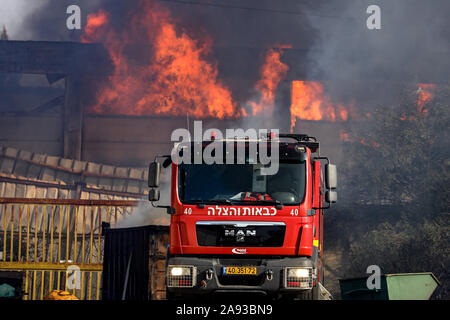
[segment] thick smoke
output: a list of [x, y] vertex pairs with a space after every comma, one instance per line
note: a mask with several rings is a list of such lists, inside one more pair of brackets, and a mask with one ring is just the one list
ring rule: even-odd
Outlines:
[[23, 16], [19, 13], [15, 17], [21, 24], [19, 31], [10, 38], [14, 40], [53, 41], [79, 41], [82, 31], [80, 30], [69, 30], [66, 25], [66, 21], [68, 17], [66, 11], [69, 5], [77, 5], [81, 7], [82, 26], [84, 26], [89, 13], [97, 10], [105, 0], [19, 0], [9, 0], [19, 3], [24, 3], [24, 7], [33, 8], [32, 12], [28, 16]]
[[[169, 216], [165, 209], [157, 208], [153, 208], [149, 201], [143, 200], [145, 201], [140, 202], [138, 206], [134, 209], [132, 213], [121, 220], [117, 222], [117, 228], [123, 228], [143, 226], [152, 225], [169, 225], [170, 221]], [[168, 191], [163, 189], [161, 193], [171, 195]]]
[[[324, 86], [324, 92], [334, 104], [341, 103], [346, 106], [353, 105], [356, 114], [362, 119], [378, 106], [397, 106], [405, 89], [412, 94], [417, 90], [418, 83], [447, 83], [450, 66], [450, 59], [444, 55], [450, 51], [450, 39], [448, 14], [450, 7], [450, 1], [440, 0], [431, 2], [422, 0], [402, 0], [392, 1], [374, 0], [368, 1], [341, 0], [337, 1], [317, 1], [318, 11], [329, 14], [330, 18], [319, 15], [307, 15], [307, 24], [313, 29], [314, 39], [307, 55], [308, 64], [303, 64], [301, 60], [289, 65], [292, 69], [295, 65], [304, 67], [305, 80], [321, 81]], [[339, 136], [339, 128], [331, 125], [321, 127], [315, 126], [311, 131], [303, 122], [296, 127], [296, 132], [307, 132], [316, 136], [322, 141], [331, 136]], [[378, 5], [381, 10], [381, 30], [371, 30], [367, 28], [366, 21], [369, 16], [366, 12], [369, 5]], [[322, 150], [334, 161], [352, 158], [352, 154], [342, 155], [343, 147]], [[350, 114], [349, 121], [341, 124], [343, 128], [350, 130], [355, 126], [362, 125], [360, 121], [355, 121]], [[364, 121], [364, 126], [374, 126], [374, 122]]]
[[[180, 1], [153, 0], [168, 8], [186, 30], [194, 32], [200, 36], [209, 35], [214, 38], [214, 42], [217, 46], [254, 48], [269, 47], [276, 43], [298, 43], [304, 46], [310, 45], [314, 39], [303, 12], [310, 11], [316, 7], [315, 2], [310, 0], [300, 2], [292, 0], [280, 3], [270, 0], [259, 0], [199, 1], [192, 3]], [[13, 1], [22, 4], [32, 9], [32, 15], [27, 19], [22, 19], [22, 29], [27, 32], [32, 32], [30, 40], [47, 40], [52, 41], [73, 39], [72, 32], [65, 27], [66, 11], [67, 6], [74, 4], [80, 6], [82, 14], [82, 24], [85, 24], [87, 15], [96, 11], [101, 8], [110, 12], [115, 26], [120, 29], [130, 10], [137, 7], [138, 0], [40, 0], [34, 1], [32, 6], [27, 5], [32, 1], [18, 0]]]
[[[168, 8], [175, 19], [180, 30], [184, 30], [194, 38], [199, 39], [212, 39], [213, 49], [211, 56], [211, 63], [217, 63], [220, 78], [230, 89], [235, 101], [244, 104], [255, 96], [255, 91], [254, 87], [260, 76], [260, 68], [264, 61], [264, 55], [268, 49], [278, 45], [291, 45], [303, 48], [310, 46], [315, 40], [314, 32], [302, 11], [314, 10], [314, 1], [285, 1], [281, 2], [252, 0], [242, 1], [205, 1], [203, 5], [183, 3], [176, 1], [154, 1]], [[66, 29], [66, 9], [68, 5], [76, 4], [80, 6], [82, 15], [82, 27], [86, 25], [87, 15], [96, 12], [101, 8], [108, 12], [111, 17], [110, 22], [118, 33], [123, 30], [126, 20], [129, 20], [129, 13], [137, 7], [138, 0], [49, 0], [40, 2], [40, 7], [34, 7], [33, 14], [22, 20], [21, 28], [28, 37], [19, 37], [25, 40], [54, 41], [79, 41], [82, 31]], [[145, 40], [145, 36], [136, 35], [136, 41], [141, 43]]]
[[33, 30], [27, 26], [27, 20], [33, 19], [33, 15], [44, 7], [48, 5], [49, 0], [39, 0], [35, 1], [23, 0], [2, 0], [0, 7], [0, 28], [6, 27], [10, 39], [21, 40], [30, 40], [34, 37]]
[[[450, 1], [440, 0], [431, 2], [422, 0], [374, 1], [339, 1], [339, 6], [335, 7], [337, 19], [325, 19], [309, 16], [310, 25], [317, 31], [317, 39], [310, 51], [309, 58], [312, 63], [307, 75], [312, 78], [321, 78], [326, 80], [327, 93], [337, 100], [357, 99], [359, 108], [372, 107], [374, 103], [392, 102], [397, 96], [399, 86], [407, 82], [414, 84], [421, 83], [448, 82], [449, 59], [442, 54], [450, 51], [450, 41], [448, 13], [450, 9]], [[381, 8], [381, 30], [369, 30], [366, 25], [367, 14], [366, 10], [368, 6], [375, 4]]]
[[[259, 98], [254, 86], [260, 78], [260, 71], [267, 49], [279, 45], [290, 45], [293, 49], [285, 50], [281, 58], [289, 67], [289, 73], [298, 75], [298, 80], [318, 80], [324, 83], [324, 92], [333, 102], [347, 105], [355, 103], [356, 112], [363, 116], [379, 104], [394, 104], [405, 82], [411, 82], [412, 91], [417, 83], [448, 81], [449, 59], [445, 55], [450, 49], [450, 37], [447, 15], [450, 4], [447, 0], [437, 0], [432, 3], [422, 0], [408, 0], [386, 1], [378, 0], [284, 1], [254, 0], [206, 1], [202, 4], [188, 4], [177, 1], [155, 1], [168, 8], [177, 22], [178, 27], [198, 39], [211, 38], [213, 42], [212, 63], [217, 62], [219, 77], [230, 89], [234, 100], [242, 105]], [[80, 41], [81, 31], [68, 31], [65, 25], [66, 9], [69, 4], [79, 4], [82, 14], [82, 27], [86, 24], [87, 15], [96, 12], [101, 8], [109, 12], [113, 26], [119, 33], [139, 0], [38, 0], [28, 7], [20, 6], [21, 1], [17, 1], [15, 11], [24, 12], [21, 28], [23, 35], [20, 39]], [[245, 117], [235, 122], [237, 127], [250, 128], [279, 128], [283, 131], [289, 130], [289, 87], [282, 81], [278, 89], [273, 117], [267, 118]], [[375, 3], [381, 7], [381, 30], [369, 30], [366, 25], [367, 7]], [[295, 131], [316, 135], [321, 141], [328, 136], [340, 134], [334, 128], [325, 126], [313, 132], [304, 124], [299, 124]], [[136, 35], [136, 41], [145, 41], [145, 36]], [[333, 159], [340, 158], [340, 154], [329, 154]], [[12, 38], [18, 33], [10, 33]]]
[[[134, 208], [133, 213], [118, 221], [117, 228], [135, 227], [139, 226], [154, 225], [169, 225], [170, 221], [170, 216], [164, 208], [156, 208], [147, 200], [145, 199], [139, 203], [138, 207]], [[161, 183], [160, 190], [161, 196], [160, 201], [153, 203], [156, 205], [166, 206], [170, 205], [170, 177], [171, 167], [169, 166], [161, 171]]]
[[[282, 60], [288, 64], [290, 73], [298, 74], [298, 80], [318, 80], [324, 82], [325, 92], [332, 101], [346, 105], [354, 102], [358, 113], [364, 115], [376, 105], [395, 101], [402, 85], [407, 81], [411, 84], [448, 81], [448, 72], [450, 60], [445, 54], [449, 51], [450, 42], [449, 23], [447, 17], [450, 7], [450, 2], [443, 0], [435, 0], [432, 5], [426, 0], [371, 1], [345, 0], [272, 1], [266, 0], [195, 1], [190, 4], [179, 1], [155, 1], [169, 9], [179, 28], [185, 30], [195, 38], [202, 39], [209, 36], [213, 41], [212, 59], [217, 62], [219, 77], [231, 89], [233, 100], [243, 105], [256, 98], [255, 85], [260, 77], [260, 70], [267, 49], [277, 45], [290, 45], [293, 49], [283, 54]], [[9, 32], [12, 39], [79, 41], [82, 31], [68, 31], [65, 24], [67, 5], [79, 4], [82, 14], [82, 27], [86, 24], [87, 15], [96, 12], [101, 8], [109, 12], [111, 16], [110, 21], [118, 32], [122, 30], [130, 12], [137, 6], [138, 0], [42, 0], [25, 2], [21, 0], [8, 3], [13, 15], [20, 11], [20, 32]], [[247, 128], [280, 128], [285, 132], [289, 124], [289, 103], [286, 95], [277, 94], [274, 116], [267, 120], [250, 117], [237, 121], [236, 126]], [[367, 7], [375, 3], [381, 7], [381, 30], [370, 30], [366, 27]], [[308, 132], [319, 137], [339, 134], [328, 127], [321, 132]], [[280, 83], [279, 92], [289, 90], [285, 83]], [[144, 41], [145, 37], [137, 36], [136, 41]], [[304, 131], [309, 128], [298, 127], [297, 132]]]
[[[224, 2], [218, 1], [205, 1], [204, 5], [188, 4], [177, 1], [157, 1], [169, 9], [174, 17], [179, 21], [178, 25], [198, 38], [212, 37], [215, 48], [214, 56], [217, 60], [221, 78], [235, 77], [249, 78], [250, 74], [257, 80], [265, 49], [278, 45], [289, 44], [295, 49], [304, 49], [309, 52], [307, 65], [302, 61], [290, 65], [291, 69], [305, 68], [301, 71], [312, 79], [329, 80], [328, 92], [344, 100], [348, 94], [362, 91], [365, 97], [370, 94], [374, 96], [392, 87], [379, 89], [378, 81], [403, 81], [408, 74], [411, 81], [420, 81], [419, 72], [432, 76], [435, 71], [442, 71], [438, 64], [448, 64], [446, 57], [440, 56], [449, 50], [450, 42], [449, 23], [447, 17], [450, 7], [450, 3], [445, 0], [436, 0], [432, 3], [422, 0], [404, 0], [390, 1], [374, 0], [357, 1], [353, 0], [309, 1], [232, 0]], [[81, 9], [83, 27], [88, 14], [96, 12], [101, 8], [110, 12], [112, 24], [120, 31], [132, 8], [136, 8], [138, 0], [61, 0], [13, 1], [9, 0], [2, 11], [1, 17], [6, 20], [8, 15], [18, 17], [11, 25], [10, 39], [64, 41], [78, 41], [82, 32], [66, 29], [66, 7], [76, 3]], [[382, 30], [368, 30], [366, 26], [367, 6], [377, 4], [381, 7]], [[254, 83], [241, 82], [247, 90], [232, 90], [243, 103], [251, 96]], [[368, 85], [364, 82], [376, 81], [377, 85]], [[379, 90], [370, 90], [370, 86]], [[8, 26], [7, 22], [0, 21]]]

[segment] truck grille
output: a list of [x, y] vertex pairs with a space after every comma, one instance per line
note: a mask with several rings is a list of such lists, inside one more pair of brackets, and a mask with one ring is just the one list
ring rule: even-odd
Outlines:
[[197, 241], [199, 246], [230, 247], [240, 246], [243, 247], [282, 247], [284, 240], [286, 226], [284, 222], [266, 222], [244, 221], [200, 221], [196, 223]]

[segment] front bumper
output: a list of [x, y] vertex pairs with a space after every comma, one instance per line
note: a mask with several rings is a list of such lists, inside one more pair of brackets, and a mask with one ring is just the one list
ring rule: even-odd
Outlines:
[[[168, 285], [167, 289], [169, 293], [180, 294], [199, 294], [222, 293], [245, 292], [252, 292], [267, 295], [282, 293], [296, 293], [308, 290], [304, 288], [287, 287], [286, 268], [290, 267], [307, 268], [311, 268], [311, 286], [316, 284], [317, 272], [310, 257], [259, 258], [254, 258], [246, 257], [242, 259], [230, 258], [208, 258], [188, 257], [185, 256], [181, 257], [172, 257], [168, 259], [168, 266], [192, 266], [194, 271], [192, 285], [187, 287], [172, 286]], [[257, 267], [257, 275], [224, 275], [222, 269], [227, 266], [248, 266]], [[169, 281], [170, 273], [166, 272], [167, 280], [166, 284], [173, 283], [173, 281]]]

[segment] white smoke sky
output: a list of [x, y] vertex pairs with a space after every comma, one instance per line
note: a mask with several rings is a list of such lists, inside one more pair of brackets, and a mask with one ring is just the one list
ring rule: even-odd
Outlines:
[[[170, 216], [165, 208], [155, 208], [147, 199], [143, 199], [130, 215], [126, 216], [123, 220], [118, 221], [117, 228], [135, 227], [139, 226], [154, 225], [169, 225], [170, 221]], [[170, 180], [171, 174], [171, 165], [167, 168], [163, 168], [161, 172], [160, 201], [154, 203], [155, 205], [168, 206], [170, 205], [170, 196], [171, 198], [170, 190], [171, 184]]]
[[32, 30], [26, 26], [26, 22], [37, 9], [48, 4], [49, 0], [1, 0], [0, 5], [0, 27], [6, 26], [7, 31], [10, 39], [19, 40], [30, 40], [32, 37]]
[[67, 14], [67, 7], [71, 5], [78, 5], [81, 10], [81, 15], [82, 27], [84, 27], [86, 20], [86, 16], [91, 13], [96, 12], [103, 3], [113, 2], [118, 0], [0, 0], [0, 28], [6, 27], [10, 40], [25, 40], [48, 41], [78, 41], [82, 30], [68, 30], [66, 26]]
[[[448, 14], [450, 7], [450, 1], [400, 0], [396, 1], [378, 0], [363, 0], [361, 1], [342, 1], [337, 13], [343, 17], [349, 17], [338, 20], [327, 20], [309, 17], [310, 24], [317, 32], [317, 39], [309, 54], [310, 59], [315, 62], [309, 71], [310, 75], [319, 71], [328, 82], [328, 92], [336, 96], [349, 96], [353, 98], [359, 96], [367, 97], [369, 92], [373, 92], [374, 99], [379, 102], [382, 97], [390, 98], [387, 93], [390, 89], [394, 89], [394, 97], [398, 90], [393, 86], [393, 82], [420, 82], [427, 81], [432, 82], [433, 71], [439, 72], [448, 68], [448, 59], [441, 55], [450, 52], [449, 35], [448, 31], [449, 25]], [[369, 30], [366, 26], [366, 8], [371, 4], [379, 5], [381, 12], [381, 30]], [[370, 81], [381, 81], [383, 82], [374, 84]]]

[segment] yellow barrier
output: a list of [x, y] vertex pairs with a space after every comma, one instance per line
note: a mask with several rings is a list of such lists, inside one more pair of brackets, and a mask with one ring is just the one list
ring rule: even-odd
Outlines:
[[0, 238], [0, 271], [22, 271], [24, 275], [24, 299], [29, 300], [43, 299], [52, 290], [68, 290], [80, 299], [89, 300], [99, 300], [101, 296], [101, 280], [103, 252], [103, 241], [101, 233], [101, 222], [108, 222], [114, 227], [122, 219], [131, 213], [139, 201], [113, 200], [84, 200], [50, 199], [8, 198], [0, 198], [0, 235], [2, 231], [4, 236]]

